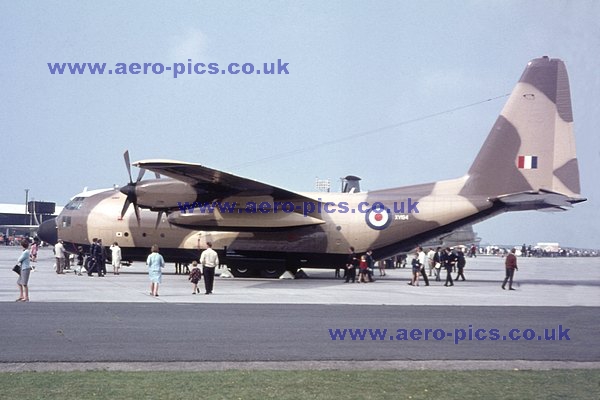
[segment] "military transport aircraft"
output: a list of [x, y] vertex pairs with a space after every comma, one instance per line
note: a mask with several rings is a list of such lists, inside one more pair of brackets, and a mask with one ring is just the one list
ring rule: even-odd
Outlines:
[[[374, 259], [383, 259], [411, 249], [417, 245], [466, 225], [475, 223], [507, 211], [534, 210], [564, 210], [585, 199], [580, 196], [579, 170], [576, 156], [569, 83], [565, 65], [561, 60], [542, 57], [529, 62], [467, 174], [456, 179], [377, 191], [340, 193], [298, 193], [192, 163], [164, 160], [146, 160], [133, 163], [141, 169], [137, 180], [133, 182], [128, 152], [124, 155], [131, 182], [120, 189], [89, 191], [74, 197], [54, 221], [43, 222], [39, 232], [39, 237], [51, 244], [61, 237], [69, 251], [74, 251], [78, 245], [87, 248], [93, 237], [102, 238], [105, 245], [118, 241], [125, 260], [145, 260], [151, 246], [156, 243], [167, 261], [186, 262], [196, 259], [209, 240], [236, 277], [256, 273], [269, 277], [278, 276], [286, 270], [294, 271], [302, 267], [332, 268], [345, 265], [349, 246], [353, 246], [359, 254], [373, 248]], [[158, 175], [155, 179], [142, 180], [145, 169]]]

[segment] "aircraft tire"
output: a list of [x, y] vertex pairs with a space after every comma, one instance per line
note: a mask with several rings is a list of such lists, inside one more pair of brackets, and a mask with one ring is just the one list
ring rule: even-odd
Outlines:
[[249, 268], [237, 267], [230, 267], [231, 274], [236, 278], [240, 278], [253, 277], [257, 275], [256, 273], [257, 271], [253, 269]]
[[280, 277], [286, 270], [286, 268], [284, 267], [269, 267], [260, 270], [260, 276], [263, 278], [267, 278], [276, 279]]

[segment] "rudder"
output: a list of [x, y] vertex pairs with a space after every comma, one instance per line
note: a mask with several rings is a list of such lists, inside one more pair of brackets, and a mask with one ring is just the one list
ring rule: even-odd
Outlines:
[[504, 107], [468, 173], [468, 179], [460, 194], [467, 195], [483, 195], [491, 197], [534, 191], [546, 191], [560, 194], [573, 199], [580, 197], [580, 188], [578, 164], [576, 156], [569, 82], [565, 64], [560, 60], [543, 57], [530, 61]]

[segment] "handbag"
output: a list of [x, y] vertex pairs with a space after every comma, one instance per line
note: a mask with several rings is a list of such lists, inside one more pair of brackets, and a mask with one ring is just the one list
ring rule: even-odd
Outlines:
[[16, 264], [13, 268], [12, 270], [19, 275], [21, 274], [21, 268], [20, 264]]

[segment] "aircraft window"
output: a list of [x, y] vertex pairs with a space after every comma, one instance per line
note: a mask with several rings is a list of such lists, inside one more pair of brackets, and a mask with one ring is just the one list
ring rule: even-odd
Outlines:
[[162, 233], [160, 234], [161, 238], [164, 238], [166, 236], [164, 235], [166, 234]]
[[71, 225], [71, 217], [62, 217], [62, 226], [63, 228], [70, 227]]
[[81, 207], [85, 199], [84, 197], [76, 197], [65, 206], [65, 209], [70, 210], [79, 210]]
[[126, 231], [124, 234], [125, 237], [128, 237], [129, 235], [128, 231], [127, 233]]

